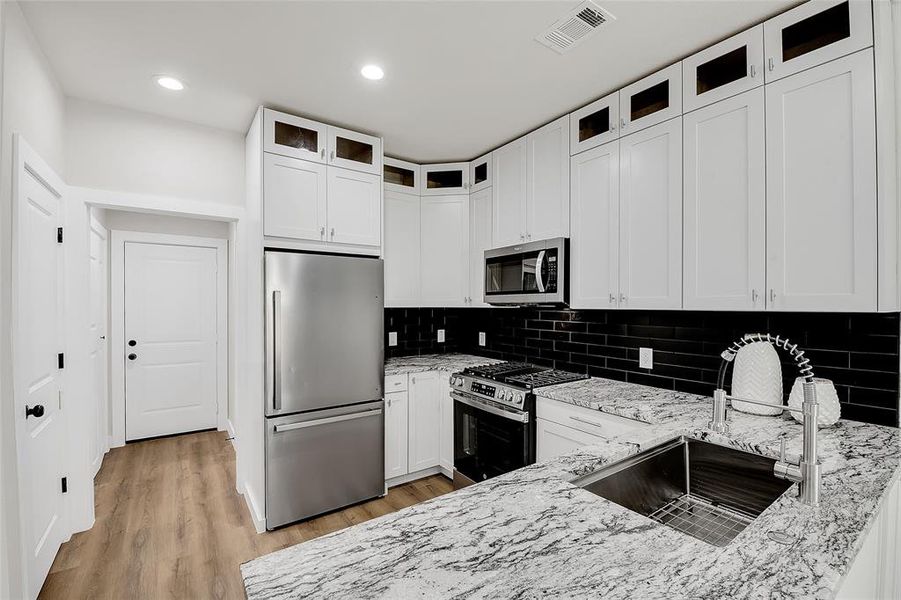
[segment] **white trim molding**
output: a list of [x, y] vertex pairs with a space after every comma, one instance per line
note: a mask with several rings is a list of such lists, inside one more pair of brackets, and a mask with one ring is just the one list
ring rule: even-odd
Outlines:
[[81, 187], [70, 187], [71, 192], [86, 203], [95, 207], [116, 210], [125, 210], [133, 212], [222, 221], [238, 221], [245, 215], [242, 207], [184, 198], [115, 191]]
[[217, 273], [216, 277], [217, 295], [217, 428], [223, 431], [228, 430], [228, 310], [228, 243], [226, 239], [112, 230], [110, 234], [111, 241], [110, 254], [110, 351], [111, 385], [110, 393], [111, 415], [111, 445], [117, 447], [126, 443], [125, 420], [125, 369], [121, 358], [125, 356], [125, 242], [213, 248], [217, 251]]

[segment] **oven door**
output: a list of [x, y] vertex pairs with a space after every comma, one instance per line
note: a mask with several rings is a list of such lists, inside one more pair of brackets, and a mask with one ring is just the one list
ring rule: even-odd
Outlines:
[[485, 251], [485, 302], [491, 304], [560, 304], [566, 302], [565, 285], [565, 270], [563, 266], [565, 262], [566, 244], [565, 238], [554, 239]]
[[454, 471], [474, 482], [479, 482], [531, 464], [535, 462], [534, 433], [534, 422], [528, 412], [511, 410], [470, 395], [455, 391], [451, 394], [454, 400]]

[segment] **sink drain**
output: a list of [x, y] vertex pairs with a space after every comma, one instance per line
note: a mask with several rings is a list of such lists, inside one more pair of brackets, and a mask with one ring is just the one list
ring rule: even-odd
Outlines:
[[775, 542], [785, 545], [790, 545], [794, 543], [797, 539], [797, 537], [782, 531], [769, 531], [767, 534], [768, 538]]

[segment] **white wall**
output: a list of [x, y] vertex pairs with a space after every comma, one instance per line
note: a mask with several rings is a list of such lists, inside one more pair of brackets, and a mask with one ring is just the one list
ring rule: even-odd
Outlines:
[[20, 133], [28, 142], [60, 175], [64, 177], [64, 132], [65, 98], [48, 63], [34, 39], [18, 5], [4, 2], [2, 6], [3, 55], [2, 60], [2, 118], [0, 122], [0, 393], [0, 443], [2, 450], [0, 468], [0, 520], [0, 552], [6, 560], [0, 560], [0, 594], [6, 597], [23, 596], [24, 584], [19, 553], [19, 532], [14, 420], [12, 394], [10, 329], [11, 225], [12, 133]]
[[244, 139], [240, 134], [82, 100], [70, 98], [67, 102], [66, 117], [66, 181], [71, 185], [109, 190], [135, 192], [212, 202], [238, 206], [244, 204]]

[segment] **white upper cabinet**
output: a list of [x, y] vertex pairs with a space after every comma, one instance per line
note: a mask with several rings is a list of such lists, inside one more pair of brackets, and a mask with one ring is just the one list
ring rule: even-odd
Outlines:
[[526, 238], [531, 241], [559, 237], [569, 236], [569, 202], [570, 198], [569, 163], [569, 116], [564, 116], [526, 135], [527, 146]]
[[318, 122], [268, 109], [264, 109], [264, 116], [263, 120], [264, 136], [263, 148], [265, 152], [322, 163], [326, 162], [327, 132], [328, 126]]
[[684, 143], [684, 259], [684, 309], [701, 309], [762, 310], [765, 306], [766, 207], [764, 89], [758, 88], [687, 114], [683, 117]]
[[386, 190], [384, 197], [384, 241], [383, 245], [385, 286], [385, 307], [419, 307], [421, 300], [420, 265], [420, 196]]
[[383, 175], [384, 187], [386, 191], [394, 191], [409, 194], [419, 195], [421, 190], [420, 171], [420, 165], [388, 157], [384, 157], [383, 164]]
[[682, 61], [683, 81], [683, 96], [684, 112], [688, 112], [764, 84], [763, 67], [764, 62], [763, 39], [763, 25], [758, 25], [706, 49]]
[[646, 77], [620, 90], [619, 94], [620, 106], [620, 135], [626, 135], [657, 124], [682, 114], [682, 66], [680, 62]]
[[469, 283], [469, 217], [468, 213], [469, 195], [463, 194], [453, 196], [423, 197], [421, 203], [421, 264], [422, 306], [437, 307], [466, 306], [465, 300], [468, 295]]
[[574, 155], [580, 152], [599, 146], [615, 139], [619, 136], [619, 91], [613, 93], [571, 113], [569, 117], [570, 125], [570, 154]]
[[470, 163], [447, 163], [439, 164], [422, 165], [421, 170], [423, 185], [421, 195], [453, 195], [463, 193], [468, 193]]
[[570, 265], [571, 307], [583, 309], [616, 307], [618, 302], [619, 184], [620, 176], [619, 153], [619, 141], [614, 141], [571, 157], [571, 220]]
[[475, 192], [490, 187], [492, 184], [493, 153], [489, 153], [475, 160], [470, 163], [470, 193]]
[[328, 148], [329, 164], [335, 166], [378, 175], [382, 173], [382, 151], [380, 138], [340, 128], [328, 126]]
[[470, 215], [469, 244], [469, 272], [470, 284], [466, 303], [470, 306], [488, 306], [484, 301], [485, 265], [484, 254], [485, 250], [492, 248], [492, 194], [490, 189], [482, 189], [470, 195], [469, 211]]
[[768, 308], [779, 310], [872, 311], [876, 309], [877, 276], [875, 103], [873, 53], [868, 49], [776, 81], [766, 87], [767, 191], [767, 258]]
[[766, 66], [766, 81], [770, 82], [857, 51], [873, 44], [872, 9], [870, 0], [820, 0], [807, 2], [775, 17], [764, 23]]
[[327, 165], [265, 152], [263, 159], [263, 208], [264, 235], [318, 241], [326, 240], [327, 212]]
[[526, 240], [526, 229], [527, 152], [527, 142], [525, 136], [494, 151], [494, 182], [492, 187], [493, 197], [493, 241], [496, 247], [509, 246]]
[[621, 138], [620, 143], [621, 168], [619, 301], [622, 308], [681, 308], [682, 301], [682, 119], [675, 119]]
[[380, 245], [381, 229], [381, 179], [379, 175], [348, 170], [328, 166], [328, 211], [327, 215], [328, 241], [345, 244], [376, 246]]

